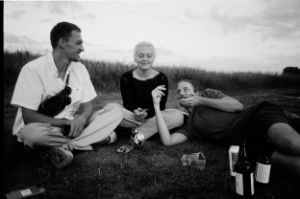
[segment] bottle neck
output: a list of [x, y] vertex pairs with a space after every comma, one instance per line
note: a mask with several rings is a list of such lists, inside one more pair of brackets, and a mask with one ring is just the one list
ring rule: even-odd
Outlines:
[[264, 150], [264, 153], [265, 155], [270, 157], [272, 155], [273, 149], [272, 145], [270, 140], [268, 139], [266, 142]]
[[247, 159], [246, 143], [247, 142], [243, 141], [240, 146], [239, 155], [238, 154], [238, 159], [242, 161], [246, 161]]

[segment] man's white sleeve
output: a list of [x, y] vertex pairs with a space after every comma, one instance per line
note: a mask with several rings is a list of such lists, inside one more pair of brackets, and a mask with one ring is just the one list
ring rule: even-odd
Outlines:
[[21, 71], [17, 80], [13, 94], [11, 102], [11, 104], [16, 106], [23, 107], [34, 110], [37, 110], [40, 103], [41, 103], [43, 91], [42, 83], [39, 77], [37, 72], [34, 71], [28, 67], [24, 66]]

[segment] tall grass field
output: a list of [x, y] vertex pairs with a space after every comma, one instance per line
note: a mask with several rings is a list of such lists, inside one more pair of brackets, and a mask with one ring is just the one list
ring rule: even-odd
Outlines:
[[[14, 190], [23, 189], [32, 186], [42, 186], [46, 192], [32, 198], [83, 199], [93, 199], [108, 198], [121, 199], [152, 198], [213, 199], [225, 199], [234, 198], [234, 178], [229, 176], [228, 155], [228, 146], [218, 145], [207, 140], [201, 140], [189, 141], [175, 146], [167, 147], [162, 145], [157, 135], [147, 140], [142, 148], [126, 154], [117, 153], [116, 149], [127, 143], [129, 136], [120, 132], [116, 143], [110, 145], [96, 144], [93, 151], [75, 151], [72, 165], [62, 170], [57, 170], [49, 163], [41, 158], [37, 151], [27, 149], [12, 136], [12, 127], [17, 109], [10, 105], [13, 89], [22, 66], [28, 62], [40, 56], [29, 52], [5, 52], [3, 65], [4, 75], [4, 98], [3, 161], [4, 177], [3, 181], [4, 187], [2, 196]], [[176, 83], [179, 79], [186, 78], [193, 80], [201, 88], [212, 88], [220, 90], [239, 99], [246, 106], [254, 105], [265, 99], [279, 105], [286, 111], [300, 115], [300, 75], [291, 75], [256, 73], [251, 72], [221, 73], [202, 70], [185, 66], [155, 66], [156, 69], [165, 73], [169, 80], [170, 91], [166, 107], [178, 107], [176, 100]], [[134, 68], [134, 66], [116, 62], [82, 60], [81, 62], [87, 67], [93, 84], [98, 93], [98, 97], [94, 101], [95, 109], [99, 109], [108, 102], [122, 102], [119, 90], [119, 79], [124, 72]], [[270, 180], [270, 184], [263, 186], [255, 182], [255, 198], [262, 199], [300, 199], [300, 179], [290, 175], [285, 171], [272, 167]], [[193, 168], [186, 168], [181, 166], [180, 158], [184, 154], [192, 153], [201, 151], [206, 155], [207, 161], [205, 170], [200, 171]]]

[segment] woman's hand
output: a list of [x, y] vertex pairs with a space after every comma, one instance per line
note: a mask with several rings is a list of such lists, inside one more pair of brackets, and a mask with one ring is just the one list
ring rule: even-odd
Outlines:
[[166, 95], [162, 92], [166, 90], [165, 85], [161, 85], [157, 87], [151, 92], [154, 106], [159, 106], [160, 104], [160, 103], [162, 96]]
[[143, 109], [139, 107], [140, 108], [138, 108], [133, 111], [135, 115], [136, 120], [139, 121], [144, 121], [147, 116], [147, 110], [149, 109]]

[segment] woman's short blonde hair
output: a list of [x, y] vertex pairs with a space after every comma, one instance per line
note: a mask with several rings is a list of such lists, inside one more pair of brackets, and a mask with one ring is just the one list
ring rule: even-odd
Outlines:
[[141, 41], [143, 42], [139, 42], [138, 45], [137, 43], [134, 49], [134, 58], [136, 55], [137, 51], [139, 47], [144, 46], [148, 46], [153, 48], [153, 52], [155, 57], [156, 55], [156, 50], [154, 46], [151, 42], [145, 41]]

